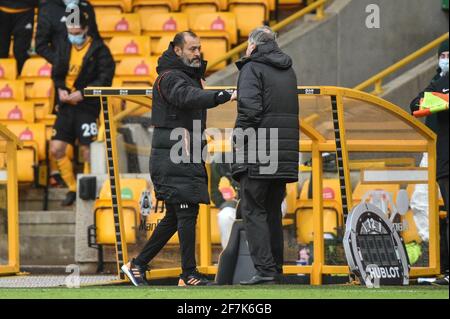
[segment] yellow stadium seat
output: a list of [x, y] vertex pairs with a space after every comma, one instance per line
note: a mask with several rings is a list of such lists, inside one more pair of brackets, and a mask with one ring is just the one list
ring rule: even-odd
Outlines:
[[14, 100], [15, 101], [24, 101], [25, 97], [25, 86], [23, 81], [21, 80], [0, 80], [0, 101]]
[[132, 8], [132, 0], [92, 0], [89, 2], [93, 5], [95, 9], [100, 8], [112, 8], [118, 10], [120, 10], [120, 12], [131, 12]]
[[[231, 13], [217, 13], [190, 14], [190, 27], [201, 39], [203, 56], [206, 61], [213, 61], [224, 55], [231, 47], [231, 43], [237, 43], [237, 33], [235, 16]], [[223, 62], [210, 70], [220, 70], [226, 66], [226, 62]]]
[[220, 10], [221, 4], [220, 0], [180, 0], [180, 11], [190, 14], [199, 13], [216, 12]]
[[4, 59], [0, 59], [0, 80], [15, 80], [17, 77], [17, 64], [15, 59], [6, 58]]
[[236, 17], [233, 13], [225, 12], [218, 12], [216, 13], [211, 13], [189, 14], [189, 25], [190, 29], [197, 33], [201, 38], [206, 37], [205, 36], [209, 38], [213, 37], [222, 38], [226, 39], [230, 44], [238, 44], [238, 35], [236, 21]]
[[[340, 190], [339, 179], [323, 179], [322, 183], [323, 193], [324, 233], [334, 234], [332, 235], [337, 236], [337, 229], [343, 225], [343, 221]], [[307, 244], [313, 241], [313, 201], [310, 195], [310, 182], [308, 179], [303, 185], [301, 190], [299, 199], [297, 202], [296, 216], [297, 236], [297, 241], [302, 244]], [[288, 196], [289, 194], [289, 187], [288, 189]]]
[[31, 102], [0, 102], [0, 122], [5, 123], [12, 123], [16, 122], [23, 123], [34, 123], [35, 119], [34, 106]]
[[115, 60], [115, 61], [119, 62], [125, 57], [141, 56], [146, 57], [150, 57], [150, 38], [146, 36], [119, 36], [112, 38], [108, 45]]
[[157, 57], [161, 56], [163, 52], [167, 50], [171, 41], [173, 40], [173, 36], [164, 36], [160, 38], [156, 45], [154, 50], [152, 52], [153, 56]]
[[133, 0], [133, 12], [145, 13], [143, 12], [151, 13], [162, 12], [179, 11], [179, 0]]
[[[111, 245], [115, 244], [115, 226], [112, 207], [111, 209], [111, 201], [97, 200], [94, 205], [94, 222], [96, 226], [96, 243], [104, 245]], [[137, 236], [136, 233], [139, 226], [138, 222], [139, 206], [135, 201], [123, 200], [122, 203], [122, 215], [124, 219], [124, 225], [125, 239], [127, 244], [135, 244]]]
[[[312, 206], [304, 206], [298, 208], [296, 214], [297, 241], [300, 244], [304, 245], [313, 242], [314, 237], [313, 210]], [[339, 225], [339, 212], [333, 207], [328, 207], [324, 205], [323, 211], [324, 221], [323, 227], [324, 233], [332, 234], [337, 237], [337, 232]]]
[[116, 67], [116, 75], [114, 79], [115, 85], [119, 83], [125, 87], [131, 83], [146, 85], [152, 85], [156, 78], [156, 69], [157, 57], [127, 57], [122, 60]]
[[413, 242], [421, 243], [423, 241], [422, 240], [419, 234], [417, 226], [414, 219], [413, 211], [409, 210], [405, 215], [406, 216], [402, 216], [402, 221], [406, 223], [406, 230], [401, 231], [400, 233], [402, 237], [406, 244]]
[[141, 28], [139, 15], [135, 14], [111, 14], [97, 18], [98, 27], [100, 33], [103, 38], [109, 39], [116, 36], [122, 36], [141, 35]]
[[52, 66], [43, 58], [29, 58], [25, 63], [20, 76], [20, 79], [22, 79], [27, 83], [31, 82], [34, 80], [44, 78], [51, 78]]
[[[136, 244], [137, 233], [140, 222], [140, 202], [141, 193], [148, 190], [148, 182], [144, 179], [124, 179], [126, 178], [120, 180], [121, 188], [122, 208], [122, 212], [124, 219], [124, 231], [127, 244]], [[115, 244], [115, 229], [112, 206], [110, 186], [109, 179], [103, 183], [99, 196], [94, 205], [94, 216], [96, 231], [96, 240], [98, 244], [110, 245]]]
[[263, 25], [264, 21], [268, 21], [269, 17], [269, 0], [229, 0], [229, 11], [236, 15], [237, 26], [240, 33], [240, 36], [247, 37], [253, 29], [259, 26]]
[[143, 14], [139, 16], [141, 17], [142, 34], [146, 35], [151, 37], [151, 49], [153, 53], [161, 37], [166, 36], [173, 38], [176, 33], [186, 30], [188, 30], [188, 16], [184, 13], [176, 13], [159, 12], [152, 14], [152, 18], [148, 20], [148, 16]]
[[24, 149], [18, 151], [17, 161], [18, 167], [18, 176], [20, 182], [30, 182], [34, 181], [34, 172], [40, 161], [45, 160], [46, 156], [46, 142], [45, 125], [36, 123], [32, 124], [7, 124], [7, 128], [21, 140], [24, 145]]
[[36, 119], [40, 120], [46, 117], [47, 115], [52, 113], [53, 108], [54, 96], [55, 92], [53, 82], [51, 79], [39, 79], [26, 86], [26, 100], [34, 104], [35, 114]]

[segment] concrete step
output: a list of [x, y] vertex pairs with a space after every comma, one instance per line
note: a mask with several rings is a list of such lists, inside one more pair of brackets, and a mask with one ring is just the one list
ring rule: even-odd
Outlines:
[[20, 251], [21, 264], [28, 265], [66, 265], [74, 263], [75, 245], [75, 213], [72, 209], [71, 211], [22, 211], [19, 213]]
[[[44, 209], [44, 205], [45, 191], [43, 188], [37, 188], [23, 187], [19, 189], [19, 211], [39, 211]], [[65, 207], [61, 206], [61, 203], [64, 199], [69, 189], [61, 188], [50, 188], [48, 196], [48, 210], [59, 210], [57, 211], [66, 210], [72, 210], [73, 206], [69, 207]]]

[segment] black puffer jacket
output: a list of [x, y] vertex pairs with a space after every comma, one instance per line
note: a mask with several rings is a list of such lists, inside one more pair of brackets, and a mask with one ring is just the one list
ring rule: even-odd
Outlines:
[[34, 8], [38, 6], [38, 4], [39, 0], [0, 0], [0, 7], [3, 7], [15, 9], [21, 9]]
[[[171, 43], [168, 49], [159, 60], [157, 71], [159, 75], [154, 84], [152, 110], [152, 123], [155, 127], [153, 136], [150, 163], [150, 172], [157, 199], [170, 203], [189, 203], [193, 204], [204, 203], [209, 203], [207, 174], [201, 156], [194, 161], [193, 143], [197, 143], [202, 149], [205, 145], [200, 136], [193, 136], [193, 121], [196, 119], [202, 135], [206, 125], [206, 109], [217, 106], [215, 99], [216, 91], [203, 91], [201, 82], [206, 66], [206, 62], [202, 62], [202, 67], [196, 68], [186, 66], [175, 53]], [[187, 152], [183, 152], [189, 160], [184, 163], [174, 163], [170, 157], [171, 148], [176, 144], [182, 145]], [[170, 140], [170, 134], [175, 127], [181, 131], [181, 136], [175, 135], [176, 140]]]
[[[258, 46], [251, 56], [237, 62], [237, 66], [240, 70], [238, 82], [238, 113], [235, 128], [235, 142], [245, 146], [235, 145], [236, 162], [232, 167], [234, 179], [239, 180], [241, 174], [247, 172], [249, 177], [263, 179], [280, 179], [290, 183], [298, 180], [299, 147], [299, 105], [297, 91], [297, 82], [296, 75], [292, 67], [292, 61], [290, 57], [283, 53], [275, 42], [271, 41], [263, 45]], [[272, 149], [272, 154], [276, 154], [278, 158], [273, 158], [269, 163], [258, 156], [259, 146], [253, 147], [251, 141], [258, 145], [265, 145], [268, 155], [271, 142], [279, 145], [277, 150]], [[257, 130], [266, 128], [267, 136], [266, 140], [260, 133], [247, 138], [236, 129], [250, 129]], [[270, 129], [277, 129], [278, 137], [270, 134]], [[275, 169], [263, 171], [263, 168], [267, 169], [270, 163]], [[255, 157], [256, 161], [252, 161], [251, 152]], [[240, 156], [243, 161], [239, 162]]]
[[[235, 142], [236, 162], [232, 167], [234, 180], [239, 180], [242, 173], [247, 173], [251, 178], [283, 180], [287, 182], [294, 182], [298, 180], [299, 142], [299, 109], [297, 91], [297, 78], [292, 67], [292, 61], [290, 57], [282, 52], [276, 42], [272, 41], [258, 47], [250, 56], [235, 63], [240, 70], [238, 82], [238, 113], [234, 132]], [[270, 150], [277, 157], [271, 159], [269, 163], [258, 156], [258, 150], [263, 144], [266, 148], [268, 155]], [[256, 134], [244, 139], [242, 134], [237, 129], [245, 130], [250, 128], [255, 130]], [[256, 130], [266, 129], [266, 138]], [[278, 136], [271, 134], [270, 129], [278, 130]], [[270, 148], [270, 144], [277, 145], [277, 149]], [[244, 147], [238, 145], [240, 140]], [[252, 160], [252, 153], [256, 161]], [[253, 141], [255, 147], [251, 146]], [[268, 170], [269, 164], [272, 168]]]
[[[68, 42], [67, 35], [67, 30], [65, 17], [71, 13], [66, 13], [66, 6], [62, 0], [41, 0], [41, 4], [39, 9], [38, 20], [36, 35], [36, 52], [47, 60], [50, 64], [54, 63], [55, 56], [59, 46]], [[96, 37], [100, 38], [99, 34], [94, 10], [91, 4], [87, 1], [80, 1], [79, 6], [81, 11], [86, 12], [89, 17], [89, 35], [95, 38]]]
[[[449, 110], [448, 110], [434, 114], [437, 118], [437, 127], [435, 131], [437, 135], [437, 179], [444, 178], [449, 176]], [[449, 94], [449, 74], [434, 79], [427, 88], [414, 99], [410, 106], [412, 112], [416, 111], [419, 107], [418, 102], [424, 96], [424, 92], [435, 92]]]
[[[74, 87], [81, 92], [87, 87], [111, 86], [115, 70], [115, 63], [109, 49], [100, 38], [94, 38], [89, 49], [84, 57], [80, 72], [74, 83]], [[52, 69], [52, 77], [55, 84], [55, 90], [62, 89], [70, 90], [66, 86], [66, 78], [69, 69], [70, 57], [72, 45], [66, 42], [63, 46], [60, 46], [56, 55], [54, 65]], [[98, 114], [100, 110], [100, 102], [98, 98], [88, 98], [86, 97], [78, 107], [82, 110]]]

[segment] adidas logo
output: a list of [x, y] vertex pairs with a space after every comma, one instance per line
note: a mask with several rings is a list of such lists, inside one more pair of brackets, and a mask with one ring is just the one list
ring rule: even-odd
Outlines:
[[25, 27], [26, 30], [31, 30], [33, 27], [34, 26], [30, 23], [28, 23]]

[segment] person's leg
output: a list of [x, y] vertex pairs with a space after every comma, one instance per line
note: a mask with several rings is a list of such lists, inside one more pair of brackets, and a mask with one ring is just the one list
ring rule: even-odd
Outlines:
[[28, 52], [30, 48], [33, 34], [34, 18], [34, 9], [22, 13], [18, 13], [14, 15], [14, 25], [13, 29], [14, 41], [14, 55], [17, 61], [18, 74], [20, 74], [22, 69], [25, 62], [29, 57], [29, 53]]
[[241, 192], [240, 209], [244, 223], [244, 227], [246, 231], [247, 239], [251, 257], [255, 268], [261, 276], [272, 277], [277, 275], [276, 265], [271, 250], [271, 243], [268, 223], [267, 218], [267, 212], [264, 206], [268, 191], [270, 182], [262, 180], [250, 179], [247, 175], [243, 175], [240, 180]]
[[178, 222], [177, 225], [179, 240], [180, 244], [181, 258], [181, 263], [183, 275], [187, 276], [196, 270], [196, 260], [195, 256], [196, 238], [196, 227], [199, 205], [195, 204], [176, 204], [176, 213]]
[[270, 184], [270, 186], [266, 202], [266, 207], [268, 214], [268, 222], [270, 234], [271, 246], [272, 253], [277, 267], [277, 271], [281, 274], [284, 261], [284, 240], [282, 224], [282, 216], [281, 207], [286, 191], [286, 184], [282, 182], [274, 182]]
[[[70, 193], [76, 193], [76, 182], [73, 170], [73, 163], [66, 155], [67, 144], [74, 144], [75, 138], [73, 130], [73, 112], [69, 109], [66, 108], [59, 111], [53, 129], [53, 133], [52, 140], [50, 144], [50, 150], [51, 156], [55, 159], [62, 178], [68, 187]], [[61, 147], [61, 143], [64, 143], [64, 148]]]
[[11, 24], [11, 14], [8, 14], [2, 11], [0, 11], [0, 58], [8, 58], [11, 40], [11, 35], [12, 31]]
[[146, 244], [139, 255], [133, 261], [138, 265], [142, 266], [146, 266], [159, 252], [166, 244], [175, 233], [177, 230], [177, 218], [174, 204], [166, 204], [166, 214], [164, 218], [160, 221]]
[[447, 226], [447, 249], [449, 246], [449, 226], [448, 222], [449, 216], [449, 178], [448, 176], [446, 177], [438, 180], [438, 182], [443, 200], [444, 201], [445, 209], [447, 212], [446, 222]]

